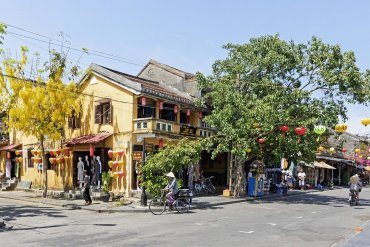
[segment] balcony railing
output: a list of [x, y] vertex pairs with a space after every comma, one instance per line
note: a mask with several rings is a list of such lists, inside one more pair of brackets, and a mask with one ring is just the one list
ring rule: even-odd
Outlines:
[[207, 127], [199, 127], [193, 126], [186, 124], [181, 124], [176, 122], [160, 119], [146, 118], [133, 119], [134, 129], [134, 133], [161, 132], [159, 133], [176, 134], [185, 136], [202, 137], [208, 137], [212, 135], [214, 131]]

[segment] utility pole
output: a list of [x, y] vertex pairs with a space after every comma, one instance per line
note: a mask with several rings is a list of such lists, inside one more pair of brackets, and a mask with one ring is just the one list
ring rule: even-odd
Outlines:
[[[141, 206], [145, 206], [146, 208], [147, 204], [147, 195], [145, 190], [145, 186], [144, 185], [142, 189], [141, 200]], [[145, 136], [143, 139], [143, 154], [142, 169], [145, 165], [146, 159], [146, 147]], [[143, 168], [142, 170], [142, 177], [143, 183], [145, 180], [145, 174]]]

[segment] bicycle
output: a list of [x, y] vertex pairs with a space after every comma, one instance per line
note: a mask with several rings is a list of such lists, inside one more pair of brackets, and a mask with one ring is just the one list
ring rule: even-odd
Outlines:
[[350, 206], [357, 205], [359, 204], [358, 194], [357, 196], [356, 193], [354, 191], [350, 191], [349, 196], [350, 196], [349, 201]]
[[209, 193], [213, 194], [216, 193], [216, 189], [214, 185], [212, 183], [212, 179], [215, 177], [213, 176], [212, 176], [208, 178], [204, 178], [200, 180], [200, 183], [197, 183], [195, 186], [195, 191], [198, 195], [199, 194], [203, 192], [208, 194]]
[[[185, 213], [189, 212], [190, 208], [190, 202], [189, 189], [180, 189], [178, 193], [173, 196], [174, 197], [174, 201], [172, 204], [178, 213]], [[163, 189], [162, 188], [160, 197], [154, 197], [149, 204], [149, 209], [152, 214], [157, 215], [161, 215], [166, 209], [168, 205], [171, 212], [171, 208], [169, 202], [166, 197], [166, 192], [169, 190]]]

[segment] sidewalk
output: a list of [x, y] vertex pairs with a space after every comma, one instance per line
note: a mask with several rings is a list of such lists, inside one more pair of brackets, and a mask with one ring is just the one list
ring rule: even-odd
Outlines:
[[[102, 213], [114, 213], [118, 212], [125, 213], [144, 213], [149, 212], [149, 208], [140, 206], [140, 198], [125, 198], [123, 202], [115, 201], [117, 202], [107, 202], [107, 203], [95, 200], [91, 205], [84, 205], [85, 201], [82, 199], [77, 199], [71, 200], [63, 199], [43, 198], [41, 195], [34, 192], [14, 191], [0, 191], [0, 198], [23, 201], [32, 203], [62, 207], [69, 209], [78, 209], [92, 211]], [[264, 195], [264, 198], [252, 198], [254, 197], [241, 198], [225, 197], [218, 195], [206, 195], [193, 197], [193, 201], [190, 209], [213, 209], [222, 208], [223, 205], [246, 202], [247, 201], [257, 201], [270, 200], [274, 198], [282, 198], [287, 197], [277, 194]], [[322, 191], [314, 190], [301, 191], [297, 190], [289, 190], [287, 196], [294, 196], [309, 193], [319, 193]]]

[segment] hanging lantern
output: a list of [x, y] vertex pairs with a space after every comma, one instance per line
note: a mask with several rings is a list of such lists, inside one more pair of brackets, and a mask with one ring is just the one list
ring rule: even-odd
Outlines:
[[335, 131], [339, 133], [342, 133], [346, 131], [348, 126], [346, 125], [348, 124], [337, 124], [335, 127]]
[[53, 156], [54, 156], [54, 151], [53, 150], [49, 150], [50, 155]]
[[342, 152], [345, 153], [347, 152], [347, 149], [346, 148], [342, 148]]
[[10, 152], [7, 152], [7, 159], [11, 159], [11, 155]]
[[113, 161], [108, 161], [108, 164], [109, 168], [112, 168], [113, 165]]
[[324, 151], [326, 149], [324, 147], [320, 146], [319, 149], [320, 151]]
[[41, 150], [37, 150], [37, 155], [40, 156], [42, 155], [42, 151]]
[[55, 164], [56, 163], [56, 159], [54, 158], [49, 158], [49, 162], [52, 164]]
[[253, 150], [251, 148], [247, 148], [246, 151], [248, 153], [249, 153]]
[[365, 126], [365, 127], [370, 124], [370, 118], [365, 118], [361, 120], [361, 124]]
[[141, 97], [141, 104], [142, 106], [146, 106], [146, 98], [145, 97]]
[[356, 150], [355, 148], [355, 153], [360, 153], [361, 151], [361, 149], [357, 148]]
[[318, 134], [319, 135], [323, 134], [323, 132], [324, 134], [326, 130], [326, 126], [320, 125], [316, 126], [314, 128], [314, 133]]
[[65, 147], [64, 150], [64, 155], [66, 156], [70, 156], [70, 151], [69, 147]]
[[188, 118], [191, 114], [191, 111], [192, 110], [188, 109], [186, 111], [186, 115]]
[[163, 101], [159, 102], [159, 110], [162, 111], [163, 109], [163, 102], [161, 102]]
[[201, 119], [203, 118], [203, 115], [201, 111], [199, 111], [198, 114], [198, 118]]
[[109, 158], [112, 159], [113, 155], [113, 151], [111, 150], [109, 150], [108, 153]]
[[60, 149], [56, 149], [58, 150], [55, 150], [56, 155], [59, 156], [61, 154], [61, 150]]
[[280, 130], [285, 133], [289, 131], [289, 127], [286, 125], [284, 125], [280, 127]]
[[177, 114], [178, 112], [178, 106], [176, 104], [174, 107], [174, 113]]
[[124, 150], [119, 150], [118, 153], [121, 158], [124, 154]]
[[37, 150], [31, 150], [31, 154], [34, 156], [38, 155], [37, 154]]
[[90, 157], [93, 157], [94, 155], [94, 148], [91, 144], [89, 149], [90, 153]]
[[164, 140], [161, 138], [159, 141], [159, 148], [162, 149], [164, 145]]
[[358, 157], [361, 159], [364, 157], [361, 155]]
[[265, 140], [263, 138], [259, 138], [261, 139], [258, 139], [258, 143], [260, 144], [264, 144]]
[[334, 153], [335, 152], [335, 148], [333, 147], [332, 147], [329, 149], [331, 153]]
[[17, 162], [21, 164], [23, 162], [23, 158], [21, 157], [19, 157], [15, 160], [19, 161]]
[[295, 133], [300, 136], [303, 136], [306, 132], [307, 129], [303, 127], [299, 127], [295, 128]]
[[370, 156], [366, 158], [368, 159], [366, 160], [370, 160]]

